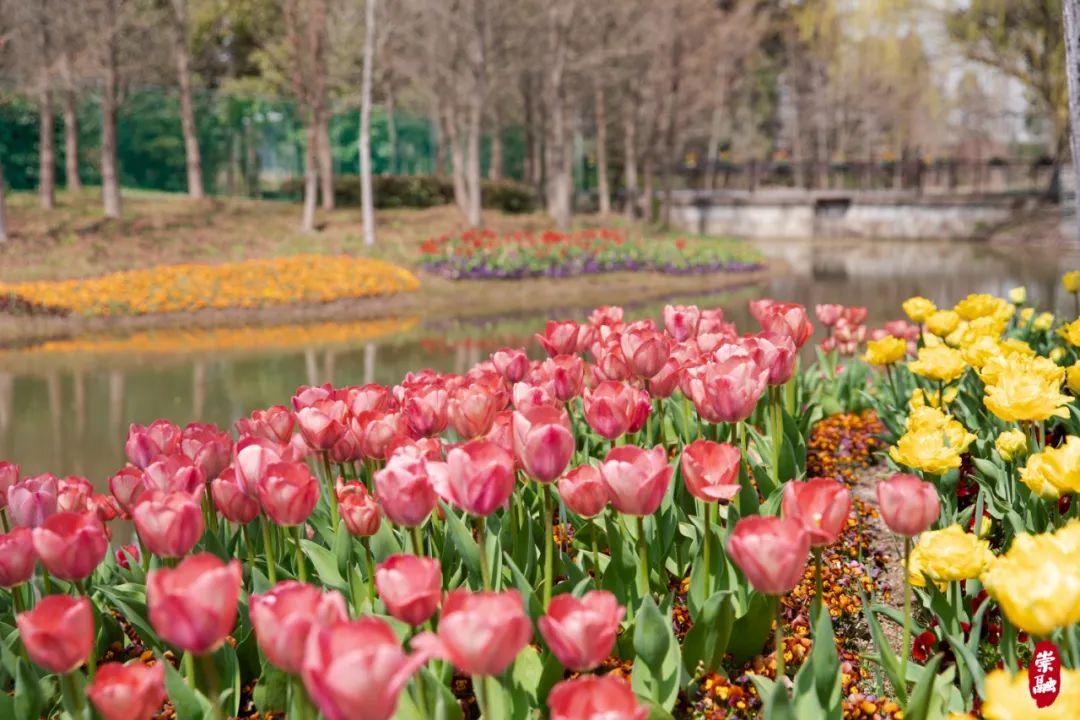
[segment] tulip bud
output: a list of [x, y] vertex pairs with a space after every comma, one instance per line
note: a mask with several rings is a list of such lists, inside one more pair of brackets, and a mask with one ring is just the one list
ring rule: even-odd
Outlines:
[[149, 667], [136, 660], [127, 666], [113, 661], [98, 668], [91, 683], [86, 689], [87, 696], [104, 720], [149, 720], [157, 714], [166, 698], [166, 691], [164, 683], [164, 667], [160, 662]]
[[791, 481], [784, 488], [781, 507], [784, 516], [799, 521], [809, 535], [812, 547], [822, 547], [834, 543], [845, 526], [852, 506], [851, 494], [847, 487], [834, 478], [810, 478], [807, 482]]
[[18, 484], [20, 477], [20, 466], [6, 461], [0, 461], [0, 509], [7, 507], [7, 494], [10, 487]]
[[386, 516], [395, 524], [411, 527], [422, 525], [436, 505], [438, 497], [428, 476], [426, 461], [418, 449], [410, 446], [405, 446], [395, 452], [388, 460], [386, 466], [373, 474], [378, 500]]
[[512, 436], [515, 455], [529, 476], [541, 483], [551, 482], [564, 471], [573, 454], [575, 443], [567, 413], [563, 410], [540, 405], [523, 412], [515, 410], [512, 421]]
[[529, 359], [523, 349], [502, 348], [491, 354], [491, 359], [497, 370], [509, 383], [516, 383], [523, 379], [529, 368]]
[[928, 529], [937, 518], [940, 512], [940, 500], [935, 486], [913, 475], [897, 473], [877, 484], [876, 491], [881, 518], [894, 533], [910, 537], [917, 535]]
[[440, 385], [432, 384], [425, 386], [419, 386], [409, 389], [403, 403], [403, 412], [409, 427], [416, 437], [436, 436], [444, 430], [448, 422], [448, 391]]
[[544, 335], [537, 334], [533, 335], [549, 356], [577, 354], [579, 345], [578, 341], [581, 328], [575, 321], [547, 321]]
[[737, 448], [727, 443], [719, 443], [702, 439], [698, 439], [684, 447], [681, 458], [682, 475], [688, 490], [692, 496], [706, 502], [730, 501], [742, 490], [739, 478], [741, 454]]
[[446, 462], [428, 462], [427, 468], [432, 485], [442, 498], [474, 516], [487, 516], [506, 503], [514, 488], [514, 461], [511, 455], [494, 443], [484, 440], [475, 440], [451, 449], [447, 454]]
[[132, 512], [132, 518], [144, 549], [154, 555], [169, 558], [179, 558], [189, 553], [204, 533], [204, 522], [200, 498], [180, 491], [169, 493], [151, 491], [143, 496]]
[[585, 364], [581, 357], [576, 355], [560, 355], [546, 360], [543, 365], [543, 370], [550, 379], [550, 384], [556, 399], [564, 403], [581, 394], [583, 388]]
[[264, 512], [275, 524], [283, 526], [294, 526], [303, 524], [311, 514], [318, 502], [320, 491], [318, 482], [303, 462], [282, 462], [269, 465], [257, 486], [257, 495]]
[[155, 421], [149, 426], [134, 424], [130, 425], [127, 439], [125, 445], [126, 454], [130, 462], [141, 469], [145, 469], [153, 459], [160, 455], [169, 455], [178, 451], [181, 437], [181, 431], [179, 427], [168, 421], [160, 419]]
[[353, 537], [370, 537], [378, 531], [381, 521], [379, 506], [375, 498], [367, 492], [363, 485], [357, 485], [356, 491], [351, 492], [339, 493], [339, 513], [346, 529]]
[[104, 528], [98, 519], [91, 513], [73, 513], [67, 512], [53, 515], [33, 531], [33, 545], [44, 567], [55, 576], [64, 580], [73, 581], [81, 580], [91, 575], [107, 554], [109, 541]]
[[390, 615], [415, 627], [424, 623], [434, 614], [442, 598], [442, 578], [440, 562], [436, 559], [405, 554], [391, 555], [377, 567], [375, 581], [378, 592]]
[[583, 672], [596, 667], [609, 656], [616, 640], [620, 623], [626, 612], [612, 593], [601, 590], [595, 590], [587, 593], [579, 599], [569, 594], [560, 594], [553, 598], [545, 615], [538, 619], [538, 628], [546, 643], [564, 667], [576, 672]]
[[57, 511], [58, 480], [52, 475], [46, 474], [27, 478], [7, 489], [7, 509], [13, 525], [20, 527], [37, 527]]
[[790, 591], [798, 584], [804, 573], [810, 546], [810, 537], [798, 520], [771, 516], [747, 516], [738, 521], [729, 538], [727, 545], [727, 554], [743, 573], [754, 588], [762, 593], [770, 595], [781, 595]]
[[160, 637], [181, 650], [201, 655], [213, 652], [222, 645], [235, 624], [242, 579], [242, 570], [239, 562], [234, 560], [227, 564], [208, 552], [185, 557], [175, 568], [163, 568], [149, 572], [146, 591], [150, 622]]
[[570, 680], [564, 680], [554, 686], [548, 696], [548, 705], [550, 712], [550, 720], [606, 720], [613, 717], [622, 720], [648, 720], [649, 708], [639, 703], [635, 694], [627, 682], [613, 673], [604, 676], [582, 675]]
[[611, 449], [600, 468], [601, 476], [609, 491], [613, 507], [619, 512], [627, 515], [640, 516], [652, 515], [658, 509], [670, 483], [674, 469], [668, 464], [666, 450], [660, 445], [648, 450], [633, 446], [620, 446]]
[[643, 424], [648, 415], [649, 409], [641, 404], [642, 399], [648, 404], [647, 394], [627, 384], [611, 381], [601, 382], [594, 390], [584, 393], [584, 408], [586, 420], [591, 428], [606, 439], [613, 440], [630, 431], [639, 421]]
[[208, 424], [191, 423], [184, 428], [181, 434], [180, 449], [201, 471], [204, 478], [210, 480], [216, 478], [229, 465], [233, 444], [231, 436], [214, 425]]
[[697, 336], [701, 313], [699, 306], [666, 305], [663, 312], [664, 322], [666, 331], [675, 341], [680, 343]]
[[33, 576], [37, 557], [32, 540], [32, 531], [28, 528], [19, 527], [6, 534], [0, 534], [0, 587], [12, 588], [27, 581]]
[[449, 401], [449, 411], [450, 423], [460, 437], [467, 440], [483, 436], [490, 430], [497, 412], [505, 406], [505, 394], [500, 396], [481, 384], [473, 384], [456, 389]]
[[348, 620], [348, 613], [343, 596], [335, 591], [324, 591], [314, 586], [291, 580], [279, 583], [265, 593], [252, 595], [250, 599], [250, 614], [259, 648], [272, 664], [289, 674], [298, 675], [301, 670], [308, 636], [314, 628], [327, 626]]
[[500, 675], [511, 665], [518, 654], [532, 639], [532, 625], [526, 613], [521, 595], [517, 590], [473, 592], [463, 589], [454, 589], [446, 595], [440, 617], [437, 636], [427, 633], [415, 638], [412, 646], [432, 655], [449, 661], [463, 674], [493, 676]]
[[606, 485], [600, 475], [600, 471], [593, 465], [583, 465], [572, 469], [562, 476], [558, 482], [558, 493], [569, 510], [582, 517], [590, 518], [602, 512], [610, 500], [610, 494]]
[[225, 519], [231, 522], [243, 525], [251, 522], [258, 515], [260, 507], [257, 497], [250, 496], [239, 480], [234, 467], [230, 466], [220, 473], [219, 477], [213, 480], [211, 484], [212, 497], [216, 508]]
[[75, 597], [67, 595], [48, 595], [39, 601], [32, 610], [18, 614], [16, 621], [22, 642], [31, 660], [48, 671], [60, 675], [72, 672], [86, 661], [92, 651], [95, 632], [93, 614], [90, 602], [85, 596]]

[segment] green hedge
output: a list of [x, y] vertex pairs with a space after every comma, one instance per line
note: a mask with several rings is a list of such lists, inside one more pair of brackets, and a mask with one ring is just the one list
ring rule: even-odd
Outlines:
[[[414, 208], [424, 208], [453, 202], [453, 186], [449, 178], [430, 175], [377, 175], [372, 178], [375, 208], [384, 209], [405, 207]], [[482, 180], [482, 203], [484, 207], [510, 213], [525, 213], [533, 211], [537, 206], [537, 198], [531, 186], [512, 180], [489, 181]], [[334, 178], [335, 201], [338, 205], [359, 207], [361, 201], [359, 177], [355, 175], [339, 175]], [[281, 185], [277, 194], [281, 196], [297, 198], [302, 196], [303, 179], [291, 179]]]

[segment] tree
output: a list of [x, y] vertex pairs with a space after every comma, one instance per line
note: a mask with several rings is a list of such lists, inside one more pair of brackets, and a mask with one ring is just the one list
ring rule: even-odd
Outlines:
[[97, 36], [97, 49], [104, 75], [102, 89], [101, 168], [103, 208], [106, 218], [119, 219], [122, 213], [119, 171], [117, 155], [117, 116], [119, 85], [119, 48], [121, 33], [121, 11], [124, 0], [101, 0], [97, 13], [99, 25]]
[[370, 246], [375, 244], [374, 208], [373, 199], [370, 136], [372, 93], [372, 81], [376, 31], [376, 0], [365, 0], [365, 39], [363, 59], [359, 141], [359, 154], [362, 212], [364, 243]]
[[191, 57], [189, 48], [187, 0], [160, 0], [167, 5], [165, 9], [170, 24], [180, 97], [181, 123], [185, 151], [188, 193], [190, 197], [197, 199], [204, 197], [201, 156], [197, 138], [194, 106], [192, 97], [191, 76]]
[[49, 0], [38, 0], [35, 20], [39, 43], [39, 71], [38, 92], [39, 124], [39, 188], [40, 204], [43, 209], [50, 210], [55, 207], [55, 122], [52, 103], [51, 63], [53, 50], [51, 34]]
[[73, 41], [70, 35], [66, 35], [60, 51], [60, 74], [63, 82], [62, 97], [62, 108], [65, 144], [64, 144], [66, 188], [70, 191], [78, 191], [82, 189], [80, 174], [77, 100], [73, 69]]
[[1064, 19], [1066, 44], [1069, 105], [1070, 109], [1070, 130], [1071, 146], [1075, 179], [1074, 193], [1078, 224], [1078, 231], [1080, 231], [1080, 0], [1064, 0]]

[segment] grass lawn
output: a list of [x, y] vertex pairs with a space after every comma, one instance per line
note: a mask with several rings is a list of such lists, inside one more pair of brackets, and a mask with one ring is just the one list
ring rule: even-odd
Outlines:
[[[337, 303], [321, 308], [271, 308], [233, 312], [200, 311], [198, 320], [193, 315], [109, 319], [0, 317], [0, 340], [108, 328], [261, 322], [262, 314], [280, 321], [285, 314], [299, 319], [344, 317], [421, 316], [480, 316], [630, 302], [718, 289], [759, 279], [769, 270], [748, 273], [677, 275], [648, 272], [615, 272], [581, 277], [510, 280], [452, 280], [420, 271], [421, 244], [431, 238], [466, 229], [454, 206], [379, 211], [377, 219], [378, 244], [372, 249], [362, 244], [360, 210], [350, 208], [318, 213], [318, 232], [305, 234], [298, 229], [300, 207], [294, 203], [227, 198], [193, 201], [181, 195], [135, 191], [124, 192], [124, 219], [109, 222], [101, 217], [98, 194], [91, 188], [80, 194], [58, 193], [56, 211], [42, 212], [33, 193], [15, 193], [7, 198], [12, 239], [0, 247], [0, 283], [90, 277], [121, 270], [187, 262], [211, 263], [312, 253], [368, 256], [386, 260], [415, 270], [422, 281], [419, 292]], [[485, 226], [497, 233], [538, 232], [551, 228], [550, 218], [541, 213], [511, 215], [490, 211], [484, 214]], [[645, 237], [671, 236], [630, 224], [622, 217], [581, 216], [575, 220], [575, 229], [614, 227]], [[713, 241], [730, 248], [731, 238]]]

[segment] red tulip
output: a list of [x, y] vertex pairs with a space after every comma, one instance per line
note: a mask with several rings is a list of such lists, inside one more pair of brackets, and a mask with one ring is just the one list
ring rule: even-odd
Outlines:
[[813, 333], [814, 328], [808, 317], [804, 306], [792, 303], [771, 302], [759, 315], [755, 315], [764, 330], [788, 336], [792, 339], [797, 348], [801, 348]]
[[281, 581], [265, 593], [250, 595], [250, 615], [259, 648], [272, 664], [289, 674], [300, 675], [308, 636], [314, 628], [327, 626], [348, 620], [348, 613], [344, 599], [338, 591], [324, 591], [317, 587], [292, 580]]
[[18, 614], [16, 621], [22, 642], [31, 660], [42, 668], [59, 675], [70, 673], [83, 664], [92, 652], [95, 632], [93, 613], [90, 601], [85, 596], [75, 597], [67, 595], [48, 595], [39, 601], [32, 610]]
[[87, 511], [95, 515], [101, 523], [108, 523], [123, 515], [124, 511], [119, 505], [113, 496], [101, 493], [95, 493], [88, 500], [86, 504]]
[[406, 394], [403, 404], [403, 413], [412, 432], [418, 437], [432, 436], [440, 434], [448, 424], [448, 392], [444, 387], [434, 384], [410, 388]]
[[283, 526], [294, 526], [303, 524], [311, 514], [317, 504], [320, 494], [319, 483], [303, 462], [283, 462], [269, 465], [257, 486], [257, 495], [264, 512], [275, 524]]
[[620, 306], [599, 306], [590, 313], [589, 320], [590, 324], [596, 327], [603, 326], [608, 326], [617, 327], [622, 324], [624, 316], [624, 309]]
[[297, 425], [308, 447], [315, 451], [328, 451], [339, 441], [345, 430], [347, 408], [344, 402], [334, 400], [328, 398], [318, 401], [297, 411], [296, 416]]
[[727, 543], [727, 554], [745, 575], [753, 587], [760, 592], [771, 595], [781, 595], [792, 590], [803, 576], [810, 546], [810, 537], [799, 520], [770, 516], [750, 516], [739, 519]]
[[51, 473], [27, 478], [9, 487], [7, 493], [7, 508], [13, 525], [21, 527], [38, 527], [50, 516], [56, 512], [58, 487], [58, 480]]
[[937, 518], [940, 512], [940, 500], [935, 486], [913, 475], [897, 473], [876, 485], [876, 494], [882, 519], [893, 532], [909, 537], [914, 536], [928, 529]]
[[613, 440], [630, 431], [632, 427], [643, 425], [651, 407], [646, 394], [642, 391], [624, 383], [606, 381], [601, 383], [593, 390], [584, 392], [584, 408], [586, 420], [591, 428], [606, 439]]
[[784, 516], [800, 521], [809, 535], [812, 547], [825, 546], [834, 543], [846, 524], [852, 505], [851, 494], [847, 487], [834, 478], [810, 478], [807, 482], [791, 481], [785, 486], [782, 499], [782, 511]]
[[768, 370], [759, 366], [751, 357], [743, 355], [706, 363], [685, 370], [680, 384], [683, 392], [693, 403], [702, 419], [713, 423], [742, 421], [747, 419], [753, 411], [765, 389], [768, 379]]
[[654, 513], [660, 506], [672, 478], [673, 468], [668, 464], [666, 451], [662, 445], [648, 450], [633, 446], [618, 446], [610, 451], [600, 468], [601, 476], [609, 491], [613, 507], [619, 512], [627, 515], [644, 516]]
[[618, 341], [611, 337], [607, 342], [599, 343], [592, 348], [595, 359], [595, 363], [591, 368], [592, 377], [597, 384], [607, 381], [621, 382], [629, 380], [634, 374], [632, 367], [624, 354]]
[[395, 713], [399, 696], [409, 679], [427, 659], [426, 655], [418, 653], [406, 655], [393, 631], [385, 621], [372, 617], [365, 617], [349, 622], [342, 622], [314, 629], [308, 637], [301, 673], [306, 690], [326, 720], [389, 720]]
[[684, 447], [681, 458], [682, 475], [688, 490], [692, 496], [706, 502], [729, 501], [741, 492], [739, 476], [741, 453], [737, 448], [729, 444], [698, 439]]
[[313, 405], [321, 400], [332, 399], [334, 394], [334, 389], [330, 383], [326, 383], [320, 386], [309, 386], [303, 385], [298, 387], [291, 399], [291, 402], [294, 412], [298, 412], [302, 409]]
[[404, 415], [399, 412], [379, 411], [369, 411], [350, 419], [350, 427], [355, 436], [359, 439], [362, 452], [368, 458], [381, 460], [389, 457], [395, 444], [401, 440], [409, 438], [409, 427]]
[[81, 580], [91, 575], [107, 554], [109, 541], [103, 525], [92, 513], [67, 513], [52, 514], [40, 527], [34, 528], [32, 537], [34, 547], [44, 567], [54, 576], [71, 581]]
[[633, 374], [639, 377], [647, 379], [656, 374], [670, 355], [670, 348], [667, 338], [653, 328], [651, 322], [645, 323], [638, 323], [630, 324], [620, 335], [620, 346], [623, 354]]
[[204, 521], [200, 498], [180, 491], [169, 493], [152, 491], [142, 496], [132, 512], [132, 518], [143, 546], [149, 552], [160, 557], [179, 558], [190, 552], [204, 532]]
[[169, 455], [160, 455], [144, 469], [144, 483], [148, 489], [155, 489], [168, 492], [177, 491], [183, 491], [192, 494], [199, 492], [205, 487], [205, 477], [200, 468], [184, 455], [177, 452]]
[[20, 466], [6, 461], [0, 461], [0, 509], [6, 507], [7, 503], [7, 494], [10, 487], [18, 484], [20, 477]]
[[396, 451], [388, 460], [386, 466], [373, 474], [378, 500], [386, 516], [395, 524], [412, 527], [421, 526], [435, 507], [438, 497], [428, 476], [426, 461], [418, 449], [406, 445]]
[[524, 349], [501, 348], [492, 353], [491, 360], [500, 374], [510, 383], [516, 383], [523, 379], [529, 368], [529, 360]]
[[57, 480], [57, 512], [83, 512], [87, 510], [90, 497], [94, 494], [93, 486], [87, 479], [79, 476], [66, 476]]
[[348, 492], [338, 493], [339, 500], [338, 509], [344, 525], [349, 534], [355, 537], [370, 537], [378, 531], [381, 521], [379, 505], [375, 498], [367, 492], [366, 488], [361, 484], [356, 484], [355, 489]]
[[848, 323], [854, 326], [862, 325], [865, 321], [868, 315], [868, 309], [863, 306], [849, 306], [844, 309], [843, 317]]
[[231, 458], [233, 443], [231, 436], [215, 425], [207, 424], [191, 423], [183, 429], [180, 442], [180, 449], [202, 472], [203, 477], [207, 480], [215, 479], [229, 464]]
[[32, 532], [29, 528], [19, 527], [6, 534], [0, 534], [0, 587], [11, 588], [26, 582], [33, 576], [37, 559], [37, 555], [32, 543]]
[[449, 411], [450, 423], [460, 437], [467, 440], [483, 436], [490, 430], [497, 412], [505, 406], [505, 395], [498, 395], [482, 384], [470, 384], [455, 390], [449, 401]]
[[672, 354], [665, 362], [659, 371], [648, 380], [648, 386], [649, 394], [654, 398], [665, 398], [670, 397], [678, 386], [683, 366], [683, 362]]
[[442, 498], [474, 516], [486, 516], [506, 504], [514, 488], [514, 457], [494, 443], [484, 440], [474, 440], [453, 448], [447, 454], [447, 462], [428, 462], [427, 467], [432, 486]]
[[438, 635], [423, 634], [414, 639], [413, 646], [450, 662], [461, 672], [470, 675], [496, 676], [503, 673], [532, 638], [532, 625], [526, 613], [521, 595], [516, 589], [499, 592], [473, 592], [463, 589], [454, 589], [446, 595], [438, 627]]
[[534, 479], [543, 483], [551, 482], [564, 471], [574, 452], [575, 443], [566, 411], [548, 406], [537, 406], [524, 412], [515, 411], [512, 420], [512, 437], [514, 452], [523, 469]]
[[610, 500], [610, 494], [606, 485], [600, 475], [600, 471], [593, 465], [583, 465], [572, 469], [562, 476], [558, 482], [558, 491], [567, 508], [581, 517], [590, 518], [602, 512]]
[[546, 614], [539, 619], [537, 625], [546, 643], [563, 666], [575, 672], [583, 672], [596, 667], [609, 656], [616, 640], [620, 623], [626, 612], [612, 593], [601, 590], [595, 590], [587, 593], [579, 599], [569, 594], [559, 594], [552, 599]]
[[554, 407], [558, 404], [554, 394], [554, 390], [550, 382], [542, 385], [531, 384], [526, 382], [519, 382], [512, 387], [512, 403], [515, 409], [523, 412], [537, 406], [545, 405]]
[[647, 720], [649, 713], [648, 707], [641, 705], [627, 682], [614, 674], [602, 675], [583, 675], [573, 679], [561, 681], [553, 687], [548, 697], [550, 720]]
[[293, 413], [286, 407], [282, 405], [276, 405], [264, 410], [257, 410], [252, 412], [249, 418], [243, 418], [234, 423], [239, 436], [248, 436], [262, 438], [277, 443], [288, 443], [292, 436], [295, 420]]
[[428, 620], [437, 609], [442, 597], [442, 577], [440, 564], [437, 559], [406, 554], [391, 555], [377, 567], [375, 581], [379, 595], [391, 616], [413, 626], [419, 626]]
[[162, 639], [180, 649], [198, 655], [214, 652], [222, 645], [235, 624], [242, 579], [241, 563], [234, 560], [226, 564], [212, 554], [201, 553], [186, 557], [174, 568], [163, 568], [149, 572], [146, 592], [151, 624]]
[[370, 383], [362, 386], [351, 386], [337, 391], [336, 398], [346, 403], [349, 413], [354, 416], [367, 412], [382, 412], [390, 409], [393, 401], [388, 388], [380, 384]]
[[666, 305], [663, 312], [665, 328], [668, 334], [678, 343], [696, 337], [701, 316], [701, 312], [698, 306]]
[[107, 663], [99, 667], [86, 691], [88, 697], [104, 720], [149, 720], [157, 714], [166, 698], [166, 691], [164, 683], [164, 666], [159, 662], [151, 666], [135, 661], [128, 665], [115, 662]]
[[533, 335], [550, 357], [551, 356], [575, 354], [578, 350], [579, 345], [578, 341], [581, 328], [575, 321], [547, 321], [544, 335], [537, 334]]
[[844, 306], [837, 304], [817, 304], [815, 307], [815, 314], [818, 320], [826, 327], [832, 327], [844, 315]]
[[585, 364], [581, 357], [575, 354], [573, 355], [561, 355], [549, 358], [543, 363], [543, 370], [550, 380], [550, 385], [557, 400], [564, 403], [581, 394], [583, 389]]
[[156, 456], [173, 454], [178, 451], [182, 432], [178, 426], [168, 421], [159, 419], [155, 421], [148, 427], [136, 424], [131, 424], [125, 446], [126, 453], [130, 463], [144, 470]]
[[259, 514], [260, 506], [257, 497], [248, 494], [245, 487], [240, 482], [234, 467], [230, 466], [220, 473], [218, 477], [211, 482], [212, 499], [218, 512], [227, 520], [234, 523], [243, 524], [250, 523]]
[[770, 332], [762, 332], [755, 336], [750, 336], [740, 339], [739, 345], [749, 351], [759, 366], [768, 371], [768, 385], [782, 385], [788, 382], [792, 376], [797, 358], [797, 350], [794, 343], [789, 336]]
[[142, 554], [137, 544], [127, 544], [115, 550], [114, 555], [115, 560], [118, 566], [127, 570], [131, 570], [131, 562], [138, 564], [142, 558]]

